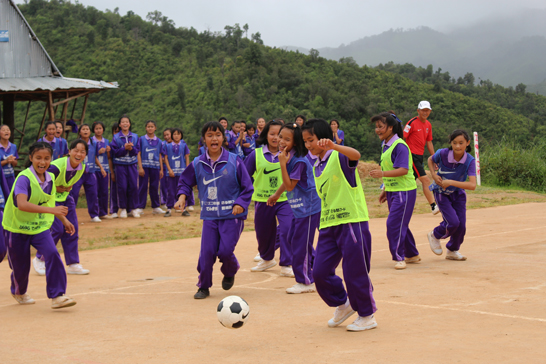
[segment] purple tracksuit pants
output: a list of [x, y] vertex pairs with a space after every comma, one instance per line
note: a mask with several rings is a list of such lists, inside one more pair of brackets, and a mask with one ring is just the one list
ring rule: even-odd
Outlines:
[[274, 206], [267, 206], [266, 202], [255, 202], [255, 230], [258, 243], [258, 250], [262, 259], [267, 260], [273, 260], [275, 253], [275, 247], [277, 232], [279, 228], [280, 260], [280, 266], [292, 266], [292, 251], [291, 242], [288, 238], [288, 233], [292, 224], [294, 216], [288, 201], [276, 203]]
[[117, 193], [117, 183], [113, 181], [110, 178], [110, 214], [112, 214], [117, 213], [119, 209]]
[[434, 195], [436, 202], [442, 214], [443, 220], [433, 231], [434, 236], [438, 239], [445, 239], [450, 237], [450, 241], [446, 244], [446, 248], [451, 251], [458, 251], [463, 242], [466, 231], [466, 203], [467, 197], [464, 190], [459, 190], [451, 194], [447, 195], [434, 191]]
[[167, 204], [167, 183], [168, 171], [165, 164], [163, 165], [164, 169], [164, 173], [163, 177], [160, 182], [160, 202], [163, 206]]
[[315, 253], [313, 246], [315, 233], [320, 224], [320, 212], [316, 213], [316, 214], [302, 218], [294, 218], [291, 225], [288, 235], [288, 239], [291, 243], [292, 251], [292, 266], [296, 282], [308, 285], [313, 283], [314, 281], [312, 274], [313, 264]]
[[[339, 225], [326, 228], [320, 230], [313, 270], [313, 274], [317, 291], [326, 304], [331, 307], [336, 307], [346, 303], [348, 295], [352, 307], [359, 315], [364, 317], [372, 314], [377, 310], [373, 294], [373, 286], [369, 276], [371, 252], [371, 235], [369, 231], [368, 222], [360, 222]], [[341, 278], [335, 274], [335, 270], [342, 259], [343, 275], [347, 288], [346, 292]]]
[[2, 225], [3, 215], [3, 210], [0, 210], [0, 257], [0, 263], [2, 262], [6, 255], [7, 251], [7, 247], [4, 240], [4, 230]]
[[387, 192], [387, 199], [389, 210], [389, 215], [386, 222], [387, 230], [387, 236], [389, 244], [389, 248], [394, 261], [402, 261], [407, 257], [413, 257], [419, 255], [414, 238], [409, 228], [409, 224], [411, 219], [416, 200], [416, 190], [405, 191]]
[[118, 195], [117, 196], [118, 204], [120, 209], [132, 210], [137, 208], [138, 202], [138, 177], [139, 179], [137, 164], [125, 165], [115, 164], [115, 175]]
[[99, 215], [99, 210], [97, 190], [97, 181], [96, 177], [94, 173], [84, 173], [79, 181], [74, 184], [70, 192], [70, 195], [73, 199], [76, 206], [79, 198], [79, 192], [83, 184], [85, 192], [88, 209], [88, 212], [91, 218], [98, 217]]
[[160, 169], [144, 168], [145, 176], [139, 176], [139, 202], [136, 208], [144, 209], [146, 206], [148, 191], [149, 188], [149, 192], [152, 208], [156, 208], [160, 206], [159, 193]]
[[54, 298], [62, 295], [66, 292], [67, 278], [63, 263], [52, 238], [50, 231], [48, 230], [35, 235], [28, 235], [4, 231], [4, 236], [8, 246], [9, 260], [12, 269], [11, 280], [11, 294], [21, 295], [27, 293], [28, 282], [31, 263], [31, 252], [30, 247], [32, 246], [42, 253], [45, 259], [46, 273], [46, 289], [48, 298]]
[[94, 173], [97, 181], [98, 207], [99, 209], [99, 217], [102, 216], [108, 215], [108, 206], [109, 202], [108, 195], [110, 176], [108, 172], [106, 176], [107, 177], [103, 177], [100, 171]]
[[[6, 181], [8, 186], [10, 190], [10, 192], [13, 187], [15, 180], [15, 176], [5, 176]], [[7, 201], [7, 198], [6, 199]]]
[[[54, 244], [56, 245], [60, 239], [64, 251], [65, 261], [67, 265], [79, 263], [78, 243], [79, 239], [79, 227], [75, 203], [71, 196], [68, 196], [65, 202], [56, 202], [56, 206], [66, 206], [68, 209], [67, 219], [74, 225], [75, 232], [72, 236], [65, 231], [65, 227], [59, 219], [55, 217], [54, 221], [50, 230]], [[36, 257], [44, 261], [44, 258], [38, 249]]]
[[[177, 202], [176, 198], [177, 188], [180, 176], [170, 177], [168, 176], [166, 180], [167, 192], [167, 201], [166, 205], [168, 209], [173, 209], [176, 202]], [[191, 195], [186, 200], [186, 206], [195, 206], [195, 200], [193, 194], [193, 189]]]
[[201, 246], [197, 269], [199, 273], [199, 280], [197, 286], [204, 289], [209, 289], [212, 285], [212, 280], [213, 266], [217, 256], [222, 264], [221, 271], [225, 277], [234, 277], [240, 266], [235, 256], [234, 251], [244, 227], [244, 220], [236, 219], [229, 219], [225, 220], [203, 220], [203, 224]]

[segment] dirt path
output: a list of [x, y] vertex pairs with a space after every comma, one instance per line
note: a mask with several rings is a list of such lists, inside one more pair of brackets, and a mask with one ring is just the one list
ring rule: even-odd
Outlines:
[[[346, 332], [345, 325], [331, 330], [326, 324], [333, 312], [316, 294], [288, 295], [283, 291], [294, 283], [292, 279], [278, 277], [278, 266], [265, 273], [249, 273], [256, 250], [255, 233], [245, 232], [236, 250], [241, 266], [232, 291], [224, 292], [219, 285], [222, 277], [217, 265], [210, 298], [202, 301], [194, 300], [199, 238], [86, 251], [81, 253], [81, 261], [92, 271], [90, 276], [69, 276], [69, 293], [79, 302], [74, 308], [53, 312], [45, 295], [45, 279], [31, 273], [29, 292], [38, 302], [31, 306], [18, 306], [9, 294], [9, 268], [6, 262], [0, 264], [0, 308], [2, 312], [0, 331], [0, 363], [273, 363], [359, 363], [363, 362], [396, 363], [543, 363], [545, 354], [546, 308], [546, 203], [530, 203], [469, 211], [467, 238], [461, 251], [469, 257], [466, 262], [448, 261], [431, 253], [425, 235], [441, 218], [427, 214], [414, 216], [411, 226], [424, 261], [403, 271], [395, 271], [387, 247], [384, 218], [370, 220], [373, 241], [372, 274], [378, 310], [376, 315], [379, 326], [374, 330], [357, 333]], [[231, 294], [243, 296], [249, 303], [251, 310], [249, 323], [239, 330], [224, 329], [216, 319], [215, 307], [223, 297]]]

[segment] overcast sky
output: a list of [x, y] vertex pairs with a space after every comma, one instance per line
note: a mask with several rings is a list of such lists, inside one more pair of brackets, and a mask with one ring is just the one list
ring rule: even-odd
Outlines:
[[130, 9], [145, 19], [147, 13], [156, 10], [160, 11], [174, 21], [177, 27], [193, 27], [201, 32], [207, 29], [214, 31], [223, 31], [225, 25], [243, 24], [248, 23], [250, 33], [260, 32], [265, 44], [271, 46], [296, 46], [308, 48], [335, 47], [346, 44], [363, 37], [380, 33], [393, 28], [414, 28], [418, 26], [428, 26], [437, 30], [444, 31], [483, 19], [510, 13], [522, 8], [546, 8], [546, 1], [540, 0], [396, 0], [371, 1], [367, 0], [278, 0], [273, 1], [257, 0], [244, 0], [238, 1], [216, 0], [78, 0], [84, 5], [93, 6], [100, 10], [119, 8], [119, 14], [124, 15]]

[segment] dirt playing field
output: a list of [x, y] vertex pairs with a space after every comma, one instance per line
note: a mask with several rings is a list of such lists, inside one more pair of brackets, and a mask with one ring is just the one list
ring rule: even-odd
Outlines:
[[[335, 310], [326, 306], [317, 294], [287, 295], [284, 290], [294, 283], [293, 279], [279, 277], [279, 266], [265, 273], [250, 273], [256, 249], [254, 232], [245, 232], [236, 250], [241, 266], [234, 287], [228, 292], [221, 290], [219, 266], [215, 267], [215, 281], [210, 297], [204, 300], [194, 300], [200, 238], [83, 251], [80, 260], [92, 273], [88, 276], [69, 276], [68, 292], [79, 303], [71, 309], [53, 311], [45, 294], [45, 279], [31, 272], [29, 294], [38, 301], [32, 306], [19, 306], [9, 294], [9, 267], [6, 261], [0, 264], [0, 363], [366, 363], [544, 363], [546, 324], [546, 202], [469, 210], [467, 236], [461, 252], [468, 256], [467, 262], [453, 262], [432, 254], [425, 235], [442, 218], [428, 214], [415, 215], [410, 226], [417, 239], [423, 261], [402, 271], [394, 271], [387, 244], [384, 217], [369, 221], [373, 237], [372, 274], [377, 304], [378, 329], [354, 333], [345, 331], [345, 326], [353, 321], [354, 316], [337, 328], [328, 328], [327, 323]], [[216, 317], [216, 305], [226, 295], [239, 295], [250, 303], [250, 321], [239, 330], [229, 330], [220, 325]]]

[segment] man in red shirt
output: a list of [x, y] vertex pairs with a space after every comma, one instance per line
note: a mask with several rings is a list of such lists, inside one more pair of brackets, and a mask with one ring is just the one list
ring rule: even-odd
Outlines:
[[434, 200], [433, 195], [429, 189], [430, 182], [423, 165], [423, 156], [426, 145], [430, 155], [434, 155], [434, 149], [432, 141], [432, 131], [430, 122], [427, 119], [431, 112], [431, 107], [429, 101], [421, 101], [418, 106], [417, 112], [418, 116], [411, 119], [406, 125], [404, 131], [404, 138], [409, 147], [412, 154], [413, 166], [413, 172], [416, 179], [419, 179], [423, 187], [423, 192], [431, 207], [433, 216], [440, 212]]

